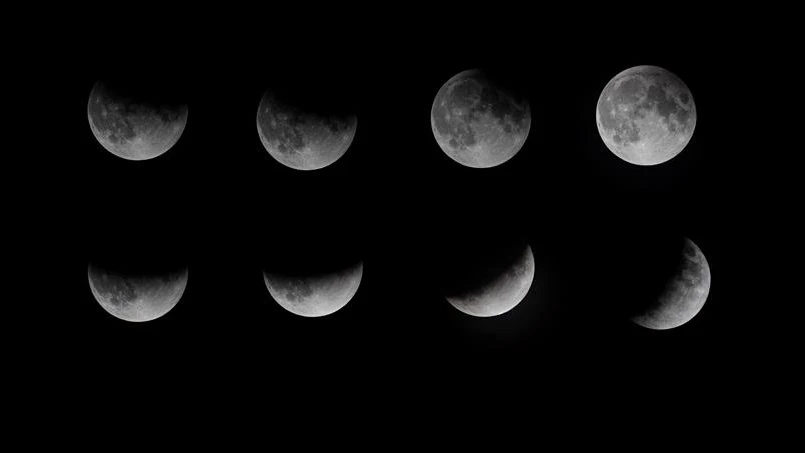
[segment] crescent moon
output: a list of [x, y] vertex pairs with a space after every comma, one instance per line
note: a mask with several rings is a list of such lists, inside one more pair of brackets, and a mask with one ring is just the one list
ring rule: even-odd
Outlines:
[[668, 281], [660, 297], [646, 309], [631, 318], [633, 322], [643, 327], [656, 330], [662, 330], [674, 328], [684, 324], [692, 319], [702, 308], [708, 296], [711, 283], [711, 275], [708, 263], [704, 255], [697, 245], [690, 239], [686, 237], [677, 271]]
[[511, 310], [523, 300], [529, 291], [532, 284], [535, 272], [535, 260], [530, 246], [526, 245], [519, 256], [508, 268], [482, 287], [457, 295], [445, 297], [451, 305], [460, 311], [471, 316], [482, 317], [498, 316]]
[[145, 278], [117, 275], [89, 265], [88, 270], [88, 277], [90, 288], [97, 302], [110, 314], [119, 319], [132, 322], [141, 322], [154, 320], [164, 315], [174, 307], [181, 298], [186, 287], [189, 272], [186, 268], [179, 272], [158, 277], [149, 277]]
[[329, 274], [309, 276], [287, 276], [274, 273], [264, 272], [264, 281], [270, 294], [278, 304], [290, 312], [303, 317], [317, 317], [329, 315], [341, 309], [351, 300], [358, 290], [362, 277], [363, 263], [359, 262], [355, 265]]

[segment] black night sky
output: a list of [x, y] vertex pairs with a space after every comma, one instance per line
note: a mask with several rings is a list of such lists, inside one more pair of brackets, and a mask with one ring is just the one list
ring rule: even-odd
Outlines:
[[[289, 24], [262, 34], [229, 16], [221, 29], [190, 21], [180, 37], [164, 35], [102, 39], [88, 31], [65, 37], [49, 63], [57, 124], [52, 134], [62, 152], [40, 172], [47, 225], [56, 226], [47, 256], [58, 265], [59, 299], [48, 303], [55, 319], [49, 333], [59, 339], [47, 348], [46, 366], [70, 371], [75, 383], [98, 382], [113, 389], [119, 376], [169, 376], [172, 388], [278, 388], [275, 398], [292, 400], [312, 388], [324, 394], [339, 388], [359, 399], [367, 389], [396, 394], [414, 389], [435, 395], [452, 387], [480, 391], [487, 385], [538, 396], [543, 388], [554, 394], [635, 396], [655, 386], [682, 385], [695, 374], [699, 393], [724, 392], [730, 377], [742, 369], [758, 331], [747, 330], [750, 269], [745, 268], [745, 232], [760, 224], [751, 195], [762, 181], [744, 177], [751, 167], [746, 142], [733, 120], [743, 106], [735, 91], [745, 83], [739, 68], [751, 43], [726, 40], [714, 25], [696, 24], [686, 31], [698, 45], [633, 44], [616, 51], [593, 36], [575, 36], [572, 24], [524, 30], [514, 37], [464, 40], [392, 21], [352, 27], [323, 26], [314, 33], [293, 35]], [[606, 148], [596, 129], [595, 106], [602, 89], [621, 70], [643, 64], [661, 66], [680, 76], [694, 95], [699, 119], [692, 140], [681, 154], [660, 166], [642, 167], [621, 161]], [[531, 101], [532, 127], [524, 147], [507, 163], [488, 169], [467, 168], [446, 157], [433, 138], [429, 117], [435, 94], [449, 77], [470, 68], [490, 68], [506, 76]], [[332, 87], [358, 114], [357, 134], [343, 158], [319, 171], [296, 171], [279, 164], [263, 148], [254, 123], [258, 104], [266, 88], [290, 87]], [[160, 158], [137, 162], [122, 160], [104, 149], [92, 135], [85, 110], [94, 82], [124, 72], [171, 86], [189, 105], [188, 123], [178, 143]], [[529, 295], [513, 310], [497, 318], [473, 318], [453, 309], [439, 293], [440, 260], [459, 243], [468, 254], [476, 243], [496, 239], [527, 239], [536, 257], [536, 273]], [[112, 317], [96, 303], [87, 281], [87, 265], [98, 254], [117, 254], [185, 264], [190, 271], [186, 292], [173, 310], [155, 321], [131, 324]], [[687, 324], [665, 332], [636, 327], [624, 314], [631, 303], [648, 293], [665, 246], [680, 236], [690, 237], [706, 255], [713, 276], [705, 308]], [[337, 313], [315, 320], [294, 316], [274, 302], [263, 284], [262, 269], [283, 259], [303, 260], [342, 255], [362, 257], [365, 271], [356, 297]], [[78, 44], [88, 37], [91, 51]]]

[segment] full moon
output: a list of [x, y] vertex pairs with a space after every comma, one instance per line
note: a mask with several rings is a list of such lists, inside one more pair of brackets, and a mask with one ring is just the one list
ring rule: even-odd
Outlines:
[[444, 84], [436, 95], [431, 112], [431, 123], [434, 136], [441, 149], [453, 160], [468, 167], [485, 168], [497, 166], [511, 159], [522, 147], [529, 133], [531, 121], [530, 107], [527, 100], [519, 98], [488, 78], [480, 70], [468, 70], [455, 75]]
[[165, 102], [158, 95], [154, 98], [140, 95], [126, 89], [111, 88], [107, 83], [97, 82], [90, 93], [87, 110], [90, 127], [95, 137], [104, 148], [115, 155], [128, 160], [142, 160], [151, 159], [163, 154], [176, 144], [185, 128], [188, 112], [187, 106], [182, 104], [176, 105], [171, 101]]
[[468, 281], [461, 291], [455, 291], [445, 296], [449, 303], [461, 312], [478, 317], [488, 317], [500, 315], [511, 310], [523, 300], [531, 287], [535, 271], [535, 263], [533, 254], [530, 246], [526, 245], [514, 256], [510, 256], [504, 261], [488, 263], [479, 262], [472, 265], [477, 268], [484, 268], [485, 276], [467, 276]]
[[620, 158], [632, 164], [647, 166], [666, 162], [681, 152], [691, 139], [696, 123], [696, 110], [693, 98], [687, 86], [674, 74], [662, 68], [654, 66], [637, 66], [625, 70], [617, 75], [609, 82], [600, 95], [596, 110], [597, 125], [601, 137], [610, 151]]
[[677, 327], [689, 321], [701, 310], [707, 298], [711, 282], [711, 276], [708, 263], [700, 249], [690, 239], [686, 238], [676, 272], [668, 281], [659, 298], [640, 313], [632, 317], [632, 321], [639, 325], [650, 329], [661, 330]]
[[144, 276], [122, 275], [89, 265], [88, 270], [88, 277], [91, 290], [98, 303], [110, 314], [125, 321], [140, 322], [153, 320], [162, 316], [172, 309], [179, 301], [186, 287], [188, 275], [187, 269], [177, 272], [160, 276]]
[[288, 102], [283, 102], [270, 92], [266, 92], [260, 102], [257, 114], [257, 128], [260, 139], [264, 147], [275, 160], [291, 168], [302, 170], [311, 170], [323, 168], [335, 162], [344, 155], [354, 139], [357, 126], [357, 115], [349, 115], [319, 112], [299, 107]]
[[357, 291], [362, 277], [363, 263], [359, 263], [331, 273], [306, 276], [290, 276], [264, 272], [264, 281], [270, 294], [278, 304], [290, 312], [303, 317], [318, 317], [332, 314], [345, 306], [353, 297]]

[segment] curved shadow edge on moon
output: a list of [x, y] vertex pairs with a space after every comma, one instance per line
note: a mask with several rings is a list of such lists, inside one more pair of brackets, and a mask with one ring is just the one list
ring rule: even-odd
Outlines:
[[331, 314], [341, 309], [354, 297], [361, 283], [363, 267], [363, 262], [354, 265], [335, 272], [322, 275], [308, 276], [288, 276], [263, 271], [265, 284], [271, 296], [281, 307], [294, 314], [305, 317], [319, 317]]
[[703, 307], [709, 294], [711, 283], [711, 275], [709, 265], [702, 251], [690, 239], [686, 239], [678, 270], [669, 280], [661, 296], [644, 311], [631, 318], [633, 322], [643, 327], [655, 330], [664, 330], [674, 328], [685, 324], [698, 314]]
[[469, 315], [479, 317], [487, 317], [498, 316], [511, 310], [523, 300], [531, 288], [535, 272], [535, 260], [530, 246], [526, 246], [521, 255], [508, 269], [501, 273], [493, 280], [482, 287], [470, 292], [455, 296], [445, 296], [449, 303], [458, 310]]
[[174, 308], [181, 298], [186, 288], [188, 277], [187, 267], [181, 271], [159, 277], [140, 278], [120, 276], [89, 265], [88, 270], [88, 278], [91, 291], [96, 300], [105, 311], [117, 318], [125, 321], [136, 322], [150, 321], [161, 317]]

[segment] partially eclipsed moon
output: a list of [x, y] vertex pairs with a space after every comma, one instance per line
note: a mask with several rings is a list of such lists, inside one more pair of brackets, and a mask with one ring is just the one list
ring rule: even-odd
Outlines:
[[668, 281], [663, 292], [659, 298], [645, 310], [631, 318], [635, 323], [646, 328], [661, 330], [677, 327], [691, 320], [702, 308], [708, 296], [711, 282], [711, 276], [708, 263], [703, 253], [691, 240], [686, 238], [680, 262], [676, 272]]
[[269, 292], [279, 305], [294, 314], [306, 317], [316, 317], [328, 315], [337, 311], [342, 308], [350, 301], [357, 291], [361, 281], [363, 265], [360, 261], [355, 265], [329, 274], [309, 276], [288, 276], [272, 273], [264, 272], [264, 281]]
[[601, 138], [612, 153], [626, 161], [638, 165], [654, 165], [666, 162], [681, 152], [690, 140], [695, 128], [697, 115], [693, 97], [684, 82], [671, 72], [657, 66], [638, 66], [622, 71], [609, 82], [600, 95], [596, 110], [597, 125]]
[[91, 91], [87, 110], [90, 127], [96, 139], [108, 151], [124, 159], [131, 160], [144, 160], [153, 158], [163, 154], [176, 144], [183, 132], [187, 121], [188, 110], [186, 105], [173, 108], [159, 108], [143, 104], [138, 104], [136, 100], [117, 98], [105, 90], [103, 84], [98, 81]]
[[431, 123], [434, 136], [441, 149], [455, 161], [469, 167], [478, 168], [487, 168], [497, 166], [511, 159], [522, 147], [529, 133], [531, 121], [530, 105], [526, 99], [515, 99], [514, 95], [487, 79], [484, 73], [478, 70], [470, 70], [459, 73], [446, 82], [438, 92], [431, 109]]
[[535, 263], [533, 254], [530, 246], [526, 245], [517, 259], [512, 262], [509, 268], [500, 273], [490, 281], [483, 285], [459, 294], [445, 296], [449, 303], [459, 310], [469, 315], [480, 317], [487, 317], [496, 316], [508, 312], [522, 301], [531, 287], [535, 272]]
[[136, 322], [148, 321], [161, 317], [173, 308], [179, 301], [186, 287], [188, 274], [187, 269], [159, 277], [133, 277], [114, 274], [90, 265], [88, 269], [88, 277], [91, 290], [99, 304], [109, 313], [122, 320]]
[[280, 102], [268, 91], [261, 100], [257, 114], [257, 129], [262, 144], [273, 158], [284, 165], [299, 170], [313, 170], [322, 168], [332, 164], [344, 155], [353, 141], [357, 126], [357, 115], [320, 115], [313, 112], [303, 111]]

